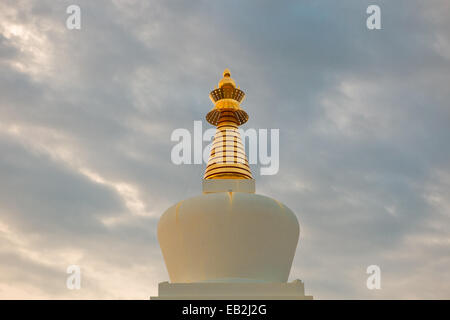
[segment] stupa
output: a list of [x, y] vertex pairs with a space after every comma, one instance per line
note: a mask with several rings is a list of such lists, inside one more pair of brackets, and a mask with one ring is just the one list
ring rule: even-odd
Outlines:
[[215, 107], [206, 115], [206, 120], [217, 128], [203, 180], [203, 194], [178, 202], [164, 212], [159, 221], [157, 235], [170, 280], [159, 284], [158, 296], [151, 299], [313, 299], [305, 295], [303, 282], [299, 280], [287, 282], [299, 237], [299, 224], [295, 215], [288, 207], [276, 200], [266, 196], [255, 194], [255, 183], [247, 159], [238, 128], [248, 120], [248, 114], [240, 107], [245, 95], [236, 85], [227, 68], [218, 85], [209, 95]]

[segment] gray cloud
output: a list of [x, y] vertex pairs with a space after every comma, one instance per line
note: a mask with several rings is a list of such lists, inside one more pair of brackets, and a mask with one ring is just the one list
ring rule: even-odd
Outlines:
[[[329, 1], [269, 3], [201, 1], [189, 4], [178, 1], [150, 2], [81, 1], [82, 30], [69, 31], [65, 27], [67, 1], [4, 1], [0, 6], [0, 280], [0, 297], [51, 298], [145, 298], [156, 293], [157, 283], [168, 279], [155, 235], [158, 218], [167, 207], [177, 201], [199, 193], [203, 166], [175, 166], [170, 162], [171, 130], [182, 127], [191, 129], [193, 120], [201, 120], [211, 107], [208, 95], [226, 66], [247, 94], [244, 106], [250, 115], [247, 127], [280, 129], [280, 173], [274, 176], [257, 176], [258, 166], [253, 166], [258, 191], [280, 200], [298, 214], [302, 234], [290, 278], [303, 278], [308, 293], [320, 298], [448, 298], [449, 241], [450, 183], [449, 121], [450, 41], [448, 36], [450, 7], [445, 1], [378, 1], [382, 11], [382, 31], [368, 31], [365, 27], [367, 1]], [[84, 289], [74, 293], [65, 288], [65, 270], [68, 264], [82, 265]], [[376, 292], [365, 289], [367, 265], [378, 264], [382, 270], [382, 290]]]

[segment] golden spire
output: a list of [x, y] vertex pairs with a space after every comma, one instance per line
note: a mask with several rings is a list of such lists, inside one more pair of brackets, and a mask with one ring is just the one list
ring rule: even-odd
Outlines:
[[215, 106], [207, 115], [206, 120], [213, 125], [218, 127], [212, 144], [210, 157], [204, 175], [204, 179], [252, 179], [252, 175], [250, 170], [245, 152], [238, 129], [238, 126], [248, 121], [248, 116], [246, 112], [240, 108], [240, 104], [246, 94], [238, 88], [232, 78], [229, 70], [225, 69], [223, 76], [218, 85], [220, 87], [210, 92], [210, 97]]

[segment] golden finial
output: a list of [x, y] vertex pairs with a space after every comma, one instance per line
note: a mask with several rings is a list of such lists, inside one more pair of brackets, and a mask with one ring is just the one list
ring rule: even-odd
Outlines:
[[225, 69], [223, 73], [223, 77], [220, 81], [217, 88], [210, 92], [210, 99], [215, 104], [214, 108], [206, 115], [206, 120], [213, 125], [217, 125], [221, 112], [226, 111], [231, 111], [236, 117], [239, 125], [241, 125], [248, 120], [248, 116], [246, 112], [240, 108], [240, 104], [243, 100], [245, 96], [245, 93], [237, 87], [234, 81], [231, 77], [230, 69]]
[[248, 120], [248, 116], [246, 112], [240, 108], [240, 104], [245, 96], [244, 92], [237, 88], [235, 83], [231, 76], [229, 69], [224, 69], [223, 76], [219, 83], [219, 88], [213, 90], [210, 94], [210, 98], [215, 105], [213, 109], [207, 114], [206, 118], [208, 122], [217, 127], [217, 131], [213, 141], [209, 160], [205, 172], [204, 179], [252, 179], [252, 175], [250, 170], [241, 139], [238, 127]]
[[223, 73], [223, 77], [220, 81], [218, 86], [220, 87], [218, 88], [233, 86], [231, 87], [236, 88], [236, 85], [233, 79], [231, 78], [231, 74], [229, 68], [225, 69]]

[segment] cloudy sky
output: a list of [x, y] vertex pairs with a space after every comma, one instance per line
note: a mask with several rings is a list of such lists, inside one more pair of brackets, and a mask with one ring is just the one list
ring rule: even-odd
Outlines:
[[[201, 178], [205, 165], [174, 165], [170, 159], [172, 131], [177, 128], [193, 129], [193, 121], [203, 119], [212, 106], [208, 96], [227, 67], [247, 95], [243, 105], [251, 117], [245, 128], [280, 128], [280, 170], [275, 176], [260, 176], [258, 166], [252, 166], [258, 192], [279, 199], [297, 214], [302, 231], [289, 280], [303, 279], [307, 293], [319, 299], [450, 298], [450, 4], [447, 0], [409, 1], [137, 1], [0, 0], [0, 298], [144, 299], [157, 294], [157, 283], [169, 280], [155, 234], [159, 217], [170, 204], [201, 193]], [[371, 4], [380, 5], [382, 29], [371, 31], [366, 28], [366, 7]], [[81, 290], [66, 289], [66, 267], [75, 264], [82, 268]], [[81, 30], [66, 29], [66, 8], [73, 3], [81, 6]], [[366, 289], [366, 267], [373, 264], [381, 266], [381, 290]]]

